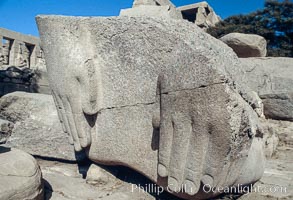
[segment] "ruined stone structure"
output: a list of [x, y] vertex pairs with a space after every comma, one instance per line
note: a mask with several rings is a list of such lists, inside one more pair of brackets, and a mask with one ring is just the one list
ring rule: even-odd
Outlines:
[[12, 31], [6, 29], [0, 28], [0, 66], [2, 65], [6, 65], [20, 67], [27, 67], [36, 66], [40, 60], [44, 58], [43, 57], [40, 47], [40, 42], [39, 38], [31, 36], [25, 35]]
[[177, 10], [175, 6], [171, 1], [167, 0], [135, 0], [133, 4], [133, 7], [129, 9], [122, 9], [120, 12], [120, 16], [148, 16], [155, 17], [168, 18], [179, 19], [183, 19], [182, 16], [181, 12]]
[[64, 132], [69, 134], [76, 151], [84, 150], [89, 158], [98, 163], [109, 165], [123, 165], [136, 170], [180, 197], [193, 200], [211, 198], [219, 192], [204, 193], [202, 183], [220, 188], [232, 186], [252, 184], [261, 178], [264, 168], [264, 159], [262, 134], [257, 115], [253, 109], [243, 98], [247, 93], [242, 80], [244, 74], [241, 70], [239, 59], [227, 45], [209, 35], [193, 24], [186, 21], [160, 18], [122, 17], [103, 18], [89, 17], [40, 16], [37, 20], [47, 65], [50, 84], [58, 113]]
[[40, 42], [39, 38], [27, 35], [25, 35], [12, 31], [6, 29], [0, 28], [0, 42], [1, 40], [0, 49], [0, 96], [16, 91], [34, 92], [41, 93], [49, 94], [50, 92], [48, 83], [47, 79], [46, 70], [44, 59], [42, 51], [40, 47]]
[[220, 22], [221, 18], [217, 15], [216, 14], [211, 6], [205, 1], [197, 3], [194, 4], [188, 5], [187, 5], [180, 7], [177, 8], [177, 10], [181, 11], [183, 18], [196, 24], [200, 27], [205, 29], [216, 25], [216, 23]]
[[160, 18], [170, 18], [180, 20], [184, 19], [196, 24], [200, 27], [204, 29], [215, 26], [221, 20], [219, 16], [215, 13], [212, 7], [205, 1], [176, 8], [172, 2], [168, 0], [135, 0], [132, 8], [126, 9], [122, 9], [120, 12], [120, 16], [129, 16], [136, 17], [138, 16], [142, 17], [144, 16]]

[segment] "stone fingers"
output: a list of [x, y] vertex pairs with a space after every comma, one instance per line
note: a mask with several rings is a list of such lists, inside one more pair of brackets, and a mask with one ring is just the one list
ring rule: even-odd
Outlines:
[[176, 113], [176, 116], [173, 116], [173, 122], [174, 132], [173, 143], [171, 152], [170, 165], [169, 170], [168, 185], [169, 189], [170, 189], [175, 192], [179, 192], [182, 191], [183, 187], [184, 176], [187, 153], [188, 153], [188, 145], [191, 133], [192, 133], [192, 129], [191, 122], [187, 117], [185, 117], [179, 113]]
[[90, 132], [90, 127], [88, 125], [84, 115], [81, 113], [77, 113], [79, 114], [74, 114], [74, 119], [76, 126], [77, 131], [81, 146], [81, 147], [85, 148], [90, 145], [91, 141]]
[[167, 177], [168, 175], [168, 171], [169, 167], [171, 150], [172, 146], [173, 132], [173, 127], [172, 122], [170, 118], [165, 116], [162, 116], [161, 118], [162, 120], [160, 126], [160, 138], [159, 151], [159, 155], [158, 174], [162, 177]]
[[71, 107], [71, 111], [73, 114], [73, 118], [77, 134], [78, 138], [79, 138], [80, 144], [82, 148], [85, 148], [90, 145], [91, 141], [90, 132], [90, 127], [87, 121], [85, 114], [83, 113], [81, 101], [80, 97], [75, 97], [77, 98], [72, 97], [68, 99]]
[[63, 131], [68, 134], [69, 138], [69, 142], [72, 146], [74, 143], [73, 138], [71, 134], [68, 122], [65, 111], [64, 109], [65, 109], [61, 99], [58, 94], [57, 94], [53, 91], [52, 90], [52, 95], [56, 106], [57, 108], [57, 112], [59, 119], [60, 120]]
[[81, 90], [81, 102], [83, 110], [83, 112], [89, 115], [93, 115], [97, 113], [99, 110], [102, 97], [101, 84], [102, 86], [101, 79], [102, 79], [100, 73], [99, 64], [97, 60], [96, 62], [96, 58], [91, 58], [93, 59], [87, 59], [84, 63], [83, 69], [85, 69], [81, 74], [79, 78], [79, 82]]
[[87, 121], [87, 120], [83, 112], [81, 101], [79, 97], [74, 97], [73, 95], [69, 97], [65, 96], [60, 97], [59, 95], [54, 92], [53, 93], [54, 100], [57, 107], [58, 114], [60, 121], [61, 121], [63, 130], [69, 134], [69, 140], [70, 144], [74, 144], [75, 150], [77, 151], [81, 151], [83, 147], [84, 148], [90, 145], [91, 141], [90, 128], [91, 128]]
[[74, 143], [75, 152], [76, 151], [81, 151], [82, 149], [78, 135], [75, 123], [74, 117], [74, 113], [72, 111], [72, 106], [70, 105], [68, 97], [64, 96], [62, 96], [61, 98], [65, 109], [65, 115], [67, 119], [68, 123], [69, 130], [72, 136]]
[[208, 131], [205, 125], [204, 124], [200, 124], [197, 118], [193, 116], [192, 121], [192, 133], [189, 142], [188, 154], [187, 155], [184, 177], [184, 188], [186, 193], [190, 195], [194, 195], [199, 191], [202, 177], [203, 177], [203, 169], [207, 152], [208, 142]]

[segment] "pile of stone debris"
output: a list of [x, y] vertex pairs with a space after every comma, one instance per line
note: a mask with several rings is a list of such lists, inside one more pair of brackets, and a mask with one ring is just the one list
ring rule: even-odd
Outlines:
[[39, 93], [50, 94], [50, 91], [47, 79], [46, 74], [45, 66], [43, 64], [42, 67], [39, 66], [35, 68], [26, 68], [28, 67], [23, 68], [11, 66], [6, 66], [1, 68], [0, 71], [0, 96], [16, 91], [21, 91], [33, 93]]

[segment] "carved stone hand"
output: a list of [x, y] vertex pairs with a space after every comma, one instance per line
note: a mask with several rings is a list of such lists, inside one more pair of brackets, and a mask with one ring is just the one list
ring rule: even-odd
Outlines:
[[[241, 157], [245, 158], [252, 140], [257, 130], [251, 127], [252, 120], [247, 119], [250, 115], [248, 106], [241, 97], [232, 91], [226, 83], [222, 82], [192, 89], [168, 90], [164, 84], [165, 79], [162, 79], [160, 101], [161, 106], [160, 121], [160, 136], [159, 155], [158, 172], [159, 176], [167, 178], [168, 188], [174, 192], [182, 192], [191, 195], [197, 194], [201, 188], [201, 184], [207, 184], [213, 187], [225, 185], [229, 181], [224, 179], [229, 172], [229, 168], [233, 165], [233, 161], [238, 160], [238, 164], [242, 162]], [[174, 84], [177, 80], [168, 81]], [[239, 172], [234, 172], [235, 178]], [[240, 156], [234, 159], [234, 155]]]

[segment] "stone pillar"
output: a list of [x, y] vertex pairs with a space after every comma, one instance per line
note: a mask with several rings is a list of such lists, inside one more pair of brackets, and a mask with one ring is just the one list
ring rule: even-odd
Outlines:
[[10, 44], [9, 60], [9, 65], [12, 66], [17, 66], [18, 64], [17, 60], [18, 56], [18, 55], [20, 52], [20, 44], [21, 42], [17, 40], [11, 40], [9, 41], [13, 44]]
[[3, 47], [3, 37], [4, 36], [0, 35], [0, 67], [3, 63], [4, 56]]
[[198, 7], [197, 13], [196, 16], [196, 24], [199, 26], [204, 26], [206, 21], [206, 11], [204, 7]]
[[3, 46], [3, 37], [4, 36], [0, 35], [0, 46], [1, 50]]
[[30, 50], [30, 66], [28, 67], [36, 66], [37, 64], [37, 54], [38, 48], [36, 46], [32, 46]]

